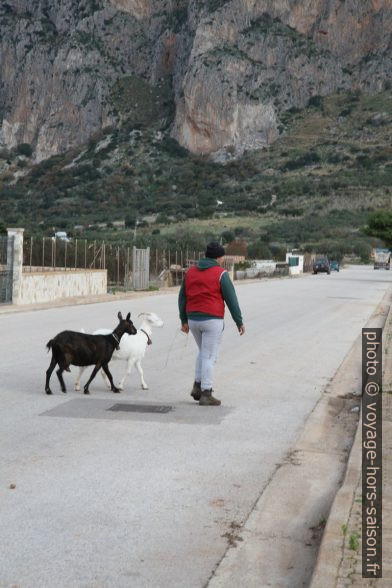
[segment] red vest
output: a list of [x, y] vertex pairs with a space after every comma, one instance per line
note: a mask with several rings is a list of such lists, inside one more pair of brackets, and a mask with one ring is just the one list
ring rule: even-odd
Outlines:
[[219, 266], [213, 266], [205, 270], [201, 270], [196, 266], [192, 266], [187, 272], [185, 280], [186, 312], [199, 312], [209, 314], [220, 318], [224, 317], [225, 306], [220, 287], [220, 280], [222, 275], [226, 270]]

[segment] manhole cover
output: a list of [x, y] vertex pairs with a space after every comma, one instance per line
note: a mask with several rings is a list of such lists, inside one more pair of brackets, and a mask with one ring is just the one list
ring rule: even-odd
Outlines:
[[172, 411], [172, 406], [158, 405], [153, 405], [131, 404], [116, 404], [111, 407], [108, 410], [115, 412], [126, 412], [149, 413], [167, 413]]

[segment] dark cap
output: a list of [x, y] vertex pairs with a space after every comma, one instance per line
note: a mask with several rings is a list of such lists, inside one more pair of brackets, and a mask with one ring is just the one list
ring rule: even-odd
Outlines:
[[208, 243], [205, 255], [208, 258], [216, 259], [225, 255], [225, 251], [222, 245], [215, 241]]

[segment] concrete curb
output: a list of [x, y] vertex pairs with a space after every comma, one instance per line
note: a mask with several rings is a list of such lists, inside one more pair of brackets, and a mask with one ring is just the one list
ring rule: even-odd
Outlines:
[[105, 294], [93, 296], [89, 296], [71, 297], [40, 304], [23, 305], [19, 306], [15, 305], [8, 305], [0, 306], [0, 315], [3, 314], [33, 311], [60, 308], [68, 306], [95, 304], [135, 299], [145, 297], [175, 293], [179, 291], [179, 287], [174, 287], [170, 288], [161, 288], [160, 290], [146, 291], [140, 291], [120, 292], [113, 294]]
[[[338, 584], [340, 570], [345, 554], [345, 538], [342, 528], [343, 524], [347, 527], [353, 508], [356, 491], [361, 479], [362, 449], [362, 419], [360, 418], [353, 445], [351, 450], [344, 481], [335, 498], [328, 517], [312, 578], [309, 588], [333, 588]], [[392, 354], [387, 352], [392, 348], [392, 308], [391, 304], [392, 292], [390, 289], [385, 296], [389, 301], [390, 307], [384, 324], [383, 339], [383, 386], [387, 380], [391, 389], [392, 375]]]

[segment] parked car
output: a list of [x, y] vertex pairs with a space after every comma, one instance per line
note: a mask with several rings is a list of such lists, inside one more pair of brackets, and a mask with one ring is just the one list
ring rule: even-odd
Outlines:
[[331, 269], [330, 268], [330, 264], [328, 259], [326, 258], [320, 258], [316, 259], [313, 265], [313, 273], [316, 274], [322, 272], [326, 272], [324, 273], [330, 274]]
[[330, 262], [330, 269], [331, 271], [335, 271], [339, 272], [340, 270], [340, 265], [338, 261], [334, 260]]
[[389, 249], [377, 248], [373, 250], [374, 258], [374, 269], [384, 269], [389, 270], [391, 261], [391, 252]]

